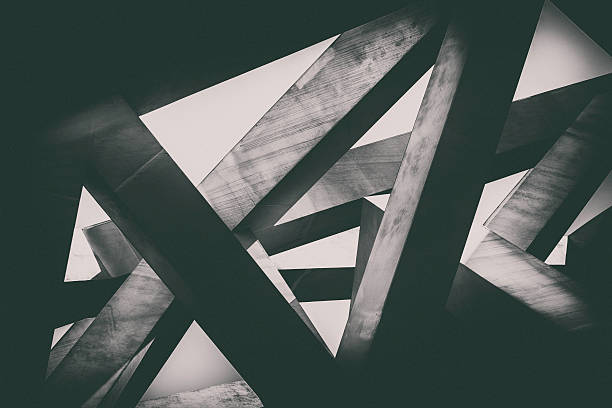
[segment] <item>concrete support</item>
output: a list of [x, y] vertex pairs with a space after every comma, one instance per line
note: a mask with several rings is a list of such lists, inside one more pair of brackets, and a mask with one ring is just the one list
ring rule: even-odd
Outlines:
[[145, 262], [141, 261], [106, 305], [63, 359], [51, 373], [45, 382], [43, 400], [46, 405], [79, 406], [85, 402], [137, 353], [174, 297]]
[[[336, 359], [345, 367], [366, 376], [373, 386], [400, 390], [404, 381], [419, 381], [413, 399], [429, 398], [433, 379], [426, 372], [428, 365], [423, 363], [432, 352], [427, 343], [438, 334], [436, 329], [468, 232], [503, 126], [541, 8], [541, 2], [524, 1], [498, 4], [494, 12], [480, 0], [461, 5], [450, 23], [430, 80], [400, 169], [346, 326]], [[397, 402], [406, 395], [398, 391], [384, 395], [386, 403]]]
[[112, 276], [121, 276], [132, 272], [142, 259], [142, 256], [138, 253], [112, 221], [107, 221], [84, 228], [83, 232], [102, 271], [106, 271]]
[[130, 242], [168, 286], [234, 366], [266, 403], [295, 402], [293, 397], [306, 387], [320, 389], [321, 393], [304, 399], [303, 405], [313, 404], [312, 399], [333, 403], [333, 396], [321, 398], [331, 392], [331, 382], [325, 379], [334, 373], [331, 356], [292, 309], [222, 221], [123, 100], [116, 97], [89, 110], [92, 143], [88, 189]]
[[612, 121], [610, 114], [612, 107], [612, 93], [597, 95], [533, 169], [529, 172], [486, 222], [487, 228], [522, 249], [542, 260], [546, 258], [577, 216], [612, 168], [609, 158], [612, 153]]
[[433, 63], [442, 35], [443, 18], [432, 2], [412, 1], [403, 9], [343, 33], [219, 163], [198, 188], [228, 226], [233, 230], [239, 223], [254, 230], [274, 224], [411, 86], [420, 78]]
[[259, 230], [256, 230], [254, 233], [269, 254], [273, 255], [353, 228], [359, 225], [362, 202], [360, 198], [331, 208]]
[[[486, 175], [487, 181], [491, 181], [534, 167], [546, 152], [571, 124], [595, 95], [612, 89], [612, 74], [599, 77], [512, 102], [492, 165]], [[287, 221], [330, 208], [366, 196], [390, 191], [397, 175], [401, 161], [410, 137], [408, 133], [351, 149], [327, 171], [285, 215], [281, 221]]]

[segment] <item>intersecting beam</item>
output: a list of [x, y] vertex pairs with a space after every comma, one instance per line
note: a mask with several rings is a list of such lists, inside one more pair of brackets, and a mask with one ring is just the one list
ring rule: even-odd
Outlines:
[[416, 0], [403, 9], [343, 33], [336, 40], [222, 160], [198, 187], [207, 200], [228, 226], [233, 229], [240, 224], [254, 230], [274, 224], [407, 90], [421, 77], [432, 64], [442, 36], [443, 20], [435, 2]]
[[320, 268], [298, 269], [284, 269], [279, 271], [283, 278], [290, 287], [300, 303], [301, 302], [339, 300], [350, 299], [354, 272], [354, 268], [350, 267], [340, 267], [336, 268]]
[[99, 403], [98, 407], [126, 408], [135, 406], [142, 397], [182, 338], [191, 324], [193, 320], [178, 300], [174, 300], [166, 310], [154, 329], [155, 338], [135, 355], [125, 367], [110, 389]]
[[362, 202], [361, 198], [331, 208], [280, 224], [254, 231], [254, 233], [269, 254], [272, 255], [351, 229], [359, 225]]
[[[513, 102], [498, 145], [494, 162], [486, 175], [489, 182], [535, 166], [552, 144], [558, 139], [595, 95], [612, 89], [612, 74], [599, 77], [567, 86]], [[351, 149], [329, 170], [308, 191], [285, 215], [281, 221], [294, 219], [366, 196], [390, 191], [395, 180], [404, 153], [410, 137], [407, 133]]]
[[200, 390], [174, 394], [160, 398], [142, 401], [136, 406], [140, 408], [181, 408], [189, 404], [200, 407], [231, 408], [239, 407], [242, 408], [262, 408], [263, 406], [260, 400], [246, 382], [242, 381], [236, 381], [236, 382], [214, 386]]
[[[269, 280], [223, 222], [158, 143], [138, 117], [119, 96], [91, 108], [83, 120], [85, 129], [95, 129], [95, 133], [89, 133], [92, 144], [88, 161], [90, 177], [86, 187], [126, 237], [167, 285], [243, 377], [266, 403], [295, 403], [294, 398], [305, 387], [313, 387], [322, 393], [303, 398], [299, 403], [321, 405], [321, 396], [329, 394], [332, 381], [326, 379], [334, 373], [332, 358]], [[333, 403], [332, 397], [324, 401]]]
[[112, 221], [109, 220], [84, 228], [83, 232], [94, 254], [95, 259], [102, 270], [107, 272], [112, 276], [121, 276], [130, 273], [138, 265], [142, 258]]
[[52, 348], [49, 354], [49, 358], [47, 368], [46, 377], [48, 377], [65, 357], [89, 326], [96, 318], [85, 318], [74, 323], [64, 334], [60, 339]]
[[610, 157], [612, 153], [612, 121], [610, 113], [612, 109], [612, 92], [595, 96], [574, 122], [532, 170], [526, 174], [519, 184], [502, 203], [486, 222], [487, 228], [517, 246], [544, 261], [612, 168]]
[[95, 317], [122, 284], [125, 279], [125, 275], [115, 278], [68, 282], [61, 283], [58, 288], [52, 292], [55, 298], [49, 300], [49, 304], [48, 309], [44, 311], [50, 315], [50, 321], [54, 327], [59, 327], [89, 317]]
[[147, 338], [172, 300], [172, 294], [143, 260], [129, 276], [72, 348], [47, 379], [44, 388], [44, 402], [49, 405], [78, 406], [85, 402], [137, 352]]
[[[336, 359], [346, 367], [355, 369], [367, 376], [376, 385], [387, 382], [401, 388], [398, 378], [408, 361], [423, 360], [428, 353], [421, 350], [434, 330], [448, 294], [486, 178], [486, 172], [492, 160], [541, 8], [541, 2], [524, 1], [496, 4], [494, 12], [485, 2], [475, 1], [458, 6], [445, 37], [414, 126], [411, 137], [347, 323]], [[411, 379], [425, 381], [414, 365], [409, 373]], [[398, 394], [390, 393], [389, 399], [397, 398]]]
[[[601, 392], [610, 379], [609, 362], [611, 333], [609, 307], [598, 304], [588, 292], [560, 272], [491, 232], [476, 250], [466, 266], [459, 266], [446, 306], [447, 310], [458, 319], [470, 334], [470, 341], [462, 351], [470, 367], [461, 370], [463, 376], [469, 378], [468, 383], [478, 384], [478, 389], [492, 397], [508, 394], [507, 403], [512, 406], [524, 401], [525, 394], [535, 404], [552, 403], [562, 405], [574, 399], [587, 402], [598, 401], [595, 392]], [[522, 390], [519, 396], [511, 391], [518, 387]]]

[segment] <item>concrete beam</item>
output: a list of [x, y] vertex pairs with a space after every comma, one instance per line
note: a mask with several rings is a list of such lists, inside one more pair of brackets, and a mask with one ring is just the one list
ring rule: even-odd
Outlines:
[[343, 33], [298, 80], [223, 159], [198, 187], [201, 192], [230, 229], [241, 224], [255, 230], [274, 224], [412, 85], [426, 72], [433, 62], [441, 39], [443, 20], [437, 7], [431, 3], [419, 0], [411, 2], [403, 9]]
[[575, 121], [557, 141], [538, 163], [521, 181], [490, 217], [485, 224], [487, 228], [503, 238], [544, 261], [612, 168], [609, 157], [612, 152], [612, 120], [609, 113], [612, 109], [612, 93], [597, 95], [586, 107]]
[[132, 272], [142, 259], [142, 256], [138, 253], [112, 221], [108, 220], [82, 229], [88, 242], [101, 269], [108, 272], [112, 276], [121, 276]]
[[254, 231], [254, 233], [269, 254], [273, 255], [353, 228], [359, 225], [362, 202], [361, 198], [337, 206], [296, 219], [258, 230]]
[[354, 268], [350, 267], [341, 267], [337, 268], [320, 268], [298, 269], [284, 269], [279, 271], [285, 281], [289, 286], [297, 298], [299, 302], [338, 300], [350, 299], [354, 272]]
[[384, 211], [368, 200], [362, 200], [362, 207], [358, 245], [357, 249], [355, 269], [351, 295], [351, 308], [362, 280], [371, 251], [384, 215]]
[[[430, 395], [431, 380], [424, 362], [435, 351], [427, 348], [427, 342], [437, 334], [438, 317], [444, 306], [486, 178], [486, 172], [491, 164], [540, 12], [541, 2], [522, 1], [497, 4], [494, 11], [479, 0], [458, 6], [447, 31], [430, 80], [401, 166], [346, 326], [336, 359], [345, 368], [356, 370], [376, 388], [401, 390], [406, 378], [419, 382], [413, 398], [417, 401]], [[385, 402], [391, 403], [400, 397], [400, 391], [385, 396]]]
[[[445, 307], [470, 333], [469, 346], [461, 350], [470, 368], [462, 371], [469, 384], [478, 384], [478, 390], [485, 390], [477, 396], [483, 400], [508, 393], [507, 404], [514, 405], [529, 395], [529, 400], [537, 404], [552, 403], [562, 405], [579, 401], [595, 403], [609, 393], [607, 385], [610, 379], [609, 360], [611, 339], [609, 304], [602, 303], [576, 281], [493, 233], [489, 233], [467, 262], [467, 266], [460, 265]], [[520, 396], [511, 393], [517, 386], [522, 390]]]
[[321, 395], [331, 394], [329, 400], [332, 405], [331, 382], [325, 379], [334, 372], [332, 358], [284, 299], [227, 227], [163, 149], [136, 115], [121, 98], [116, 97], [92, 108], [89, 112], [92, 145], [87, 188], [127, 238], [184, 305], [234, 366], [264, 401], [294, 401], [294, 396], [308, 386], [322, 392], [304, 400], [304, 404], [320, 403]]
[[[595, 95], [612, 89], [612, 74], [599, 77], [512, 102], [492, 166], [486, 175], [487, 181], [491, 181], [534, 167], [553, 144], [566, 130]], [[320, 211], [366, 196], [391, 191], [411, 134], [407, 133], [351, 149], [329, 170], [308, 191], [285, 215], [281, 221], [287, 221]]]
[[58, 365], [50, 374], [44, 385], [43, 403], [50, 405], [75, 406], [83, 404], [110, 378], [137, 353], [172, 300], [173, 296], [148, 265], [143, 260], [130, 275]]
[[180, 341], [193, 321], [191, 317], [178, 300], [173, 300], [156, 325], [153, 330], [155, 337], [134, 356], [125, 367], [111, 387], [105, 394], [97, 406], [101, 408], [107, 407], [122, 408], [134, 407], [142, 397]]

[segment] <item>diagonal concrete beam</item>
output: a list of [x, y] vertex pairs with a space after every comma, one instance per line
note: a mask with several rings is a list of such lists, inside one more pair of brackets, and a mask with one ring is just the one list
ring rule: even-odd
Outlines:
[[554, 4], [583, 31], [594, 41], [606, 51], [610, 55], [612, 55], [612, 39], [609, 33], [609, 22], [608, 15], [609, 9], [606, 8], [606, 3], [592, 0], [578, 3], [570, 0], [553, 0]]
[[612, 93], [597, 95], [586, 107], [571, 126], [565, 132], [531, 171], [526, 174], [519, 184], [498, 207], [485, 224], [487, 228], [522, 249], [542, 260], [546, 258], [577, 216], [612, 168], [609, 157], [612, 152], [612, 120], [609, 113], [612, 108]]
[[368, 200], [363, 200], [358, 243], [354, 276], [351, 295], [351, 306], [352, 306], [362, 280], [365, 269], [380, 226], [382, 222], [384, 211]]
[[193, 320], [183, 307], [178, 300], [174, 299], [159, 321], [154, 329], [155, 337], [150, 343], [145, 346], [130, 360], [116, 380], [100, 402], [98, 408], [115, 407], [115, 408], [136, 406], [186, 332]]
[[362, 202], [361, 198], [347, 203], [280, 224], [254, 231], [254, 233], [269, 254], [273, 255], [347, 230], [358, 226], [359, 225]]
[[[489, 182], [535, 166], [546, 152], [571, 124], [596, 93], [612, 90], [612, 75], [606, 75], [516, 101], [512, 103], [496, 152], [496, 157], [486, 176]], [[280, 222], [285, 222], [336, 206], [366, 196], [391, 191], [411, 134], [407, 133], [351, 149], [330, 169], [308, 191], [282, 218]]]
[[[435, 333], [439, 315], [444, 306], [486, 178], [486, 172], [492, 162], [494, 155], [538, 18], [542, 3], [525, 1], [497, 4], [494, 12], [485, 2], [472, 1], [458, 7], [447, 31], [413, 129], [412, 134], [345, 329], [336, 359], [345, 367], [355, 369], [367, 378], [374, 387], [402, 388], [398, 377], [405, 381], [405, 365], [410, 364], [409, 379], [425, 384], [432, 380], [421, 368], [426, 369], [427, 364], [415, 365], [433, 351], [423, 347]], [[426, 398], [426, 388], [416, 387], [414, 399]], [[385, 396], [389, 403], [400, 397], [396, 392]], [[495, 18], [501, 14], [505, 19]]]
[[295, 295], [300, 302], [339, 300], [350, 299], [354, 272], [354, 268], [350, 267], [341, 267], [337, 268], [320, 268], [298, 269], [290, 269], [278, 270]]
[[109, 220], [82, 229], [88, 242], [101, 269], [108, 272], [112, 276], [121, 276], [130, 273], [140, 262], [142, 257], [133, 247], [113, 222]]
[[442, 36], [443, 19], [434, 2], [412, 1], [403, 9], [341, 34], [338, 38], [223, 159], [198, 187], [200, 191], [231, 230], [240, 224], [255, 230], [275, 223], [370, 127], [423, 75], [433, 62]]
[[85, 124], [96, 132], [85, 134], [91, 138], [90, 177], [86, 187], [138, 252], [147, 260], [198, 323], [204, 327], [210, 337], [262, 399], [269, 402], [294, 401], [294, 396], [304, 387], [310, 386], [321, 391], [321, 395], [304, 398], [303, 405], [312, 404], [314, 399], [320, 403], [320, 396], [329, 394], [332, 405], [331, 382], [326, 378], [334, 372], [332, 358], [284, 299], [226, 226], [162, 148], [140, 120], [121, 98], [116, 97], [89, 109]]
[[50, 374], [44, 386], [43, 400], [46, 405], [77, 406], [82, 404], [88, 399], [136, 353], [148, 337], [172, 299], [172, 294], [143, 260], [130, 275], [58, 365]]

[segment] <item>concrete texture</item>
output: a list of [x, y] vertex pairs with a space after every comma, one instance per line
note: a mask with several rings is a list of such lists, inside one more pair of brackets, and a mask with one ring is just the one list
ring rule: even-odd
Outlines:
[[[596, 78], [512, 102], [500, 140], [497, 147], [495, 159], [486, 175], [489, 182], [535, 166], [549, 148], [565, 131], [595, 95], [612, 89], [611, 74]], [[283, 217], [280, 222], [285, 222], [333, 207], [366, 196], [391, 191], [411, 134], [407, 133], [351, 149], [327, 171]]]
[[[332, 358], [285, 300], [238, 241], [125, 102], [117, 96], [85, 112], [81, 119], [91, 130], [83, 136], [91, 138], [92, 147], [88, 162], [90, 166], [87, 189], [137, 250], [147, 261], [206, 332], [241, 375], [258, 393], [263, 401], [278, 401], [293, 400], [292, 396], [309, 384], [327, 394], [332, 386], [325, 378], [333, 373]], [[308, 397], [302, 403], [309, 404]]]
[[[450, 23], [430, 80], [361, 283], [337, 355], [337, 361], [349, 370], [365, 370], [366, 363], [373, 373], [379, 368], [387, 373], [375, 381], [395, 381], [402, 369], [403, 355], [412, 360], [419, 353], [406, 344], [410, 337], [427, 336], [433, 322], [433, 317], [444, 305], [485, 180], [485, 175], [493, 157], [540, 11], [541, 3], [533, 2], [506, 3], [498, 7], [494, 13], [504, 13], [507, 18], [499, 21], [476, 1], [458, 11]], [[417, 374], [412, 369], [411, 380]]]
[[127, 274], [134, 270], [142, 258], [112, 221], [109, 220], [101, 223], [84, 228], [83, 232], [101, 269], [108, 272], [112, 276], [119, 276]]
[[48, 405], [77, 406], [85, 402], [101, 387], [125, 364], [135, 355], [155, 326], [172, 299], [172, 295], [146, 263], [142, 261], [140, 263], [76, 342], [71, 349], [48, 377], [44, 385], [43, 402]]
[[261, 408], [263, 405], [257, 396], [249, 386], [243, 380], [231, 383], [212, 387], [197, 391], [180, 393], [157, 399], [142, 401], [135, 406], [139, 408], [156, 408], [160, 407], [175, 408]]
[[532, 170], [527, 173], [521, 182], [490, 217], [485, 224], [489, 229], [510, 242], [540, 259], [545, 260], [612, 168], [609, 157], [612, 152], [612, 121], [609, 113], [612, 108], [612, 93], [597, 95], [585, 108], [575, 121], [556, 142]]
[[423, 1], [411, 1], [405, 8], [341, 34], [338, 38], [223, 159], [205, 179], [198, 188], [229, 228], [233, 229], [250, 214], [250, 219], [244, 222], [253, 229], [272, 225], [343, 155], [380, 117], [394, 103], [427, 71], [433, 62], [441, 37], [439, 11], [430, 3]]

